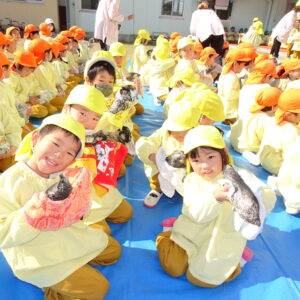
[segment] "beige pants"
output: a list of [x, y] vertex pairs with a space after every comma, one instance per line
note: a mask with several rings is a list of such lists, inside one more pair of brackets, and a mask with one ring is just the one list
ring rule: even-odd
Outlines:
[[140, 103], [136, 103], [135, 106], [136, 111], [135, 114], [139, 115], [144, 113], [144, 108]]
[[124, 161], [125, 166], [131, 165], [134, 161], [135, 156], [130, 154], [127, 154]]
[[43, 106], [47, 108], [48, 112], [48, 115], [51, 115], [57, 112], [57, 108], [50, 103], [48, 102], [46, 103], [44, 103]]
[[29, 122], [25, 124], [28, 129], [22, 128], [22, 138], [24, 138], [27, 134], [36, 129], [38, 129]]
[[52, 99], [51, 98], [50, 104], [54, 106], [58, 111], [61, 111], [64, 105], [67, 98], [67, 96], [57, 96]]
[[117, 178], [119, 178], [123, 177], [126, 173], [126, 167], [124, 163], [121, 165], [121, 167]]
[[[99, 300], [104, 298], [109, 288], [109, 282], [100, 272], [88, 265], [84, 265], [60, 282], [50, 287], [44, 288], [45, 299], [52, 300], [71, 300], [80, 299]], [[121, 252], [121, 246], [116, 240], [109, 236], [108, 247], [92, 260], [88, 263], [95, 265], [109, 265], [115, 263], [120, 258]]]
[[16, 163], [15, 159], [15, 155], [11, 156], [6, 158], [0, 159], [0, 172], [3, 172]]
[[119, 206], [104, 220], [101, 221], [90, 225], [90, 227], [102, 229], [105, 233], [109, 235], [111, 234], [111, 230], [109, 226], [106, 221], [106, 220], [112, 223], [117, 223], [115, 224], [124, 223], [130, 220], [132, 216], [133, 212], [132, 206], [129, 204], [127, 200], [123, 199]]
[[31, 117], [39, 118], [43, 118], [47, 116], [48, 114], [48, 109], [44, 106], [40, 104], [35, 104], [37, 105], [31, 105], [32, 112], [31, 113]]
[[157, 192], [161, 192], [160, 183], [159, 185], [158, 174], [160, 173], [155, 174], [152, 178], [151, 178], [149, 182], [150, 186], [151, 189], [157, 191]]
[[[174, 277], [178, 277], [186, 273], [187, 280], [193, 284], [197, 286], [204, 287], [216, 287], [219, 285], [214, 285], [203, 282], [197, 279], [189, 272], [188, 267], [188, 256], [185, 250], [178, 245], [170, 239], [171, 231], [166, 231], [168, 232], [163, 232], [158, 235], [156, 240], [156, 244], [158, 252], [160, 263], [162, 267], [170, 276]], [[240, 274], [241, 269], [239, 264], [236, 269], [224, 282], [230, 281]]]

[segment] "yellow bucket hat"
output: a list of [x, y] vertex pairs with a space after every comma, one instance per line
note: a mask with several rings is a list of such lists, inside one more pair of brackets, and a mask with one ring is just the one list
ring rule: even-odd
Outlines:
[[108, 51], [104, 51], [100, 50], [102, 51], [96, 51], [93, 55], [91, 59], [87, 61], [85, 66], [84, 73], [84, 77], [86, 77], [89, 71], [94, 64], [101, 61], [109, 63], [115, 70], [116, 67], [115, 62], [114, 62], [112, 54]]
[[70, 93], [65, 103], [66, 104], [78, 104], [83, 106], [87, 108], [92, 111], [101, 115], [107, 110], [106, 107], [106, 101], [104, 96], [103, 93], [93, 86], [85, 85], [77, 85]]
[[170, 108], [168, 115], [168, 119], [163, 123], [162, 127], [167, 130], [174, 131], [184, 131], [192, 128], [196, 125], [198, 116], [194, 113], [194, 109], [193, 104], [192, 106], [190, 102], [176, 102], [178, 103], [173, 103], [171, 107]]
[[219, 95], [212, 91], [206, 90], [205, 91], [201, 90], [203, 91], [199, 93], [194, 96], [194, 100], [193, 101], [197, 102], [197, 107], [202, 115], [204, 115], [210, 119], [216, 122], [221, 122], [225, 120], [224, 107], [223, 103]]
[[182, 49], [187, 46], [190, 45], [194, 45], [194, 41], [190, 38], [186, 37], [184, 37], [178, 41], [177, 48], [178, 50]]
[[138, 32], [137, 38], [135, 39], [134, 46], [137, 46], [141, 44], [142, 39], [151, 40], [150, 33], [145, 29], [140, 29]]
[[110, 45], [109, 52], [110, 52], [112, 56], [126, 56], [126, 48], [124, 44], [119, 42], [114, 42]]
[[184, 139], [184, 143], [183, 150], [185, 154], [189, 153], [192, 150], [198, 147], [205, 146], [211, 147], [219, 149], [222, 149], [226, 147], [225, 142], [219, 130], [215, 127], [213, 126], [201, 125], [199, 126], [194, 128], [188, 132]]
[[190, 68], [180, 68], [175, 70], [175, 74], [174, 75], [171, 79], [169, 83], [169, 85], [172, 89], [175, 86], [178, 81], [182, 81], [185, 84], [191, 86], [194, 84], [196, 78], [195, 73], [195, 71]]
[[[56, 114], [48, 117], [44, 119], [39, 129], [34, 130], [36, 131], [39, 130], [47, 125], [55, 125], [68, 131], [78, 137], [81, 143], [81, 148], [76, 157], [77, 158], [81, 157], [83, 150], [85, 146], [85, 129], [83, 125], [75, 120], [69, 115], [60, 113], [62, 114]], [[15, 159], [17, 161], [30, 158], [32, 154], [33, 147], [32, 142], [32, 136], [33, 132], [31, 132], [25, 136], [16, 152]]]
[[164, 61], [170, 58], [170, 46], [167, 40], [165, 41], [167, 42], [162, 42], [154, 48], [152, 55], [153, 56], [154, 56], [160, 61]]

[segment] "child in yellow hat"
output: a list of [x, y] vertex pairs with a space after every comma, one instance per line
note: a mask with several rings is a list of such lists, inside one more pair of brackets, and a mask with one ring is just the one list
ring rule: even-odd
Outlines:
[[138, 157], [144, 164], [145, 173], [149, 181], [151, 191], [146, 196], [144, 200], [144, 205], [151, 208], [156, 206], [163, 194], [163, 190], [160, 183], [159, 174], [160, 176], [159, 166], [157, 163], [157, 157], [158, 153], [167, 157], [177, 150], [180, 150], [183, 145], [183, 141], [184, 137], [190, 129], [196, 125], [197, 121], [197, 114], [194, 113], [193, 107], [191, 108], [190, 103], [183, 102], [178, 104], [175, 108], [169, 111], [168, 119], [163, 124], [161, 128], [157, 130], [151, 135], [148, 137], [141, 137], [136, 144], [136, 152]]
[[[135, 86], [136, 89], [138, 93], [139, 94], [143, 96], [143, 88], [140, 77], [138, 76], [129, 80], [128, 73], [128, 71], [126, 67], [126, 49], [125, 45], [119, 42], [115, 42], [110, 45], [110, 47], [109, 52], [112, 54], [114, 61], [116, 65], [116, 84], [121, 87], [129, 84]], [[144, 107], [139, 103], [135, 103], [136, 114], [142, 114], [144, 111]]]
[[[83, 159], [79, 159], [74, 166], [82, 165], [90, 170], [93, 174], [93, 179], [91, 196], [92, 202], [89, 214], [85, 220], [86, 224], [95, 224], [104, 226], [106, 232], [110, 234], [110, 230], [105, 220], [115, 223], [122, 223], [128, 221], [132, 215], [132, 209], [129, 203], [123, 197], [115, 186], [115, 179], [125, 158], [127, 151], [126, 147], [119, 143], [112, 143], [108, 142], [100, 145], [96, 144], [85, 144]], [[70, 114], [71, 116], [85, 127], [86, 135], [90, 135], [96, 132], [96, 128], [98, 123], [106, 109], [106, 105], [104, 96], [99, 90], [92, 86], [86, 85], [77, 85], [71, 92], [66, 102], [64, 109], [64, 113]], [[98, 157], [98, 151], [103, 156]], [[109, 181], [103, 181], [108, 178], [112, 179]], [[102, 166], [100, 170], [98, 166]], [[104, 177], [100, 177], [102, 173]], [[114, 156], [111, 155], [111, 150]]]
[[[240, 274], [243, 263], [243, 259], [250, 260], [248, 252], [253, 253], [250, 249], [245, 247], [247, 239], [255, 239], [262, 229], [262, 225], [260, 226], [251, 224], [244, 220], [241, 227], [237, 226], [236, 221], [239, 217], [233, 209], [233, 205], [231, 201], [230, 186], [221, 185], [220, 180], [224, 178], [223, 172], [229, 161], [224, 140], [218, 129], [212, 126], [199, 126], [189, 131], [185, 136], [183, 149], [192, 171], [185, 177], [183, 185], [184, 191], [182, 213], [175, 222], [172, 231], [166, 231], [159, 234], [156, 240], [156, 244], [160, 263], [165, 272], [174, 278], [186, 274], [187, 280], [196, 286], [213, 288], [232, 280]], [[276, 200], [274, 192], [260, 181], [252, 174], [245, 170], [236, 170], [252, 190], [258, 189], [260, 193], [256, 193], [261, 208], [268, 212], [273, 208]], [[265, 215], [260, 212], [259, 217], [263, 225]], [[247, 226], [249, 230], [245, 230]]]
[[140, 29], [134, 43], [135, 48], [131, 64], [129, 71], [132, 72], [140, 73], [142, 66], [146, 64], [149, 59], [149, 58], [147, 54], [147, 50], [146, 46], [151, 39], [150, 34], [146, 29]]
[[173, 75], [176, 64], [176, 60], [170, 57], [170, 47], [169, 43], [166, 39], [162, 39], [158, 45], [154, 49], [152, 55], [154, 61], [149, 72], [149, 91], [153, 94], [154, 100], [154, 105], [161, 105], [161, 101], [166, 100], [169, 92], [169, 88], [167, 83]]
[[275, 120], [268, 126], [265, 129], [258, 154], [261, 165], [268, 171], [273, 174], [277, 175], [282, 164], [288, 152], [293, 146], [296, 139], [300, 134], [299, 124], [300, 124], [300, 89], [289, 89], [281, 94], [278, 103], [278, 107], [275, 113]]
[[[118, 242], [101, 230], [88, 227], [83, 221], [89, 210], [90, 202], [90, 175], [86, 168], [68, 169], [69, 165], [77, 158], [81, 156], [85, 141], [84, 136], [84, 127], [69, 116], [60, 113], [45, 119], [39, 129], [26, 136], [18, 149], [16, 158], [20, 161], [4, 173], [0, 177], [1, 187], [1, 199], [0, 212], [2, 220], [0, 228], [0, 247], [3, 254], [16, 277], [43, 290], [46, 298], [50, 299], [59, 298], [103, 298], [109, 289], [109, 284], [106, 278], [98, 271], [87, 264], [106, 265], [114, 263], [120, 256], [121, 250]], [[60, 181], [64, 188], [61, 194], [57, 193], [56, 184]], [[60, 179], [62, 172], [65, 177]]]

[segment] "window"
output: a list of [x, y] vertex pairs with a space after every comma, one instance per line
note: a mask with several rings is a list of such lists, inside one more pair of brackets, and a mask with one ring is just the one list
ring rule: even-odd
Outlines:
[[163, 15], [172, 16], [177, 16], [181, 17], [183, 16], [184, 0], [163, 0], [162, 3], [162, 10], [161, 14]]
[[98, 6], [99, 0], [81, 0], [81, 8], [84, 9], [96, 10]]
[[44, 1], [42, 0], [7, 0], [7, 2], [19, 2], [34, 3], [41, 3]]

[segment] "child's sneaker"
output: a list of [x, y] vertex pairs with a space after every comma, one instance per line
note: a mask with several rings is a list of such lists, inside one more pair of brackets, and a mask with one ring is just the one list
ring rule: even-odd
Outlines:
[[242, 267], [253, 258], [253, 252], [250, 248], [246, 247], [245, 246], [240, 262], [240, 266]]
[[163, 231], [171, 231], [172, 228], [174, 223], [175, 222], [177, 218], [173, 217], [168, 217], [170, 218], [165, 219], [162, 221]]
[[153, 190], [151, 190], [147, 195], [144, 200], [144, 205], [150, 208], [155, 207], [163, 194], [163, 193]]

